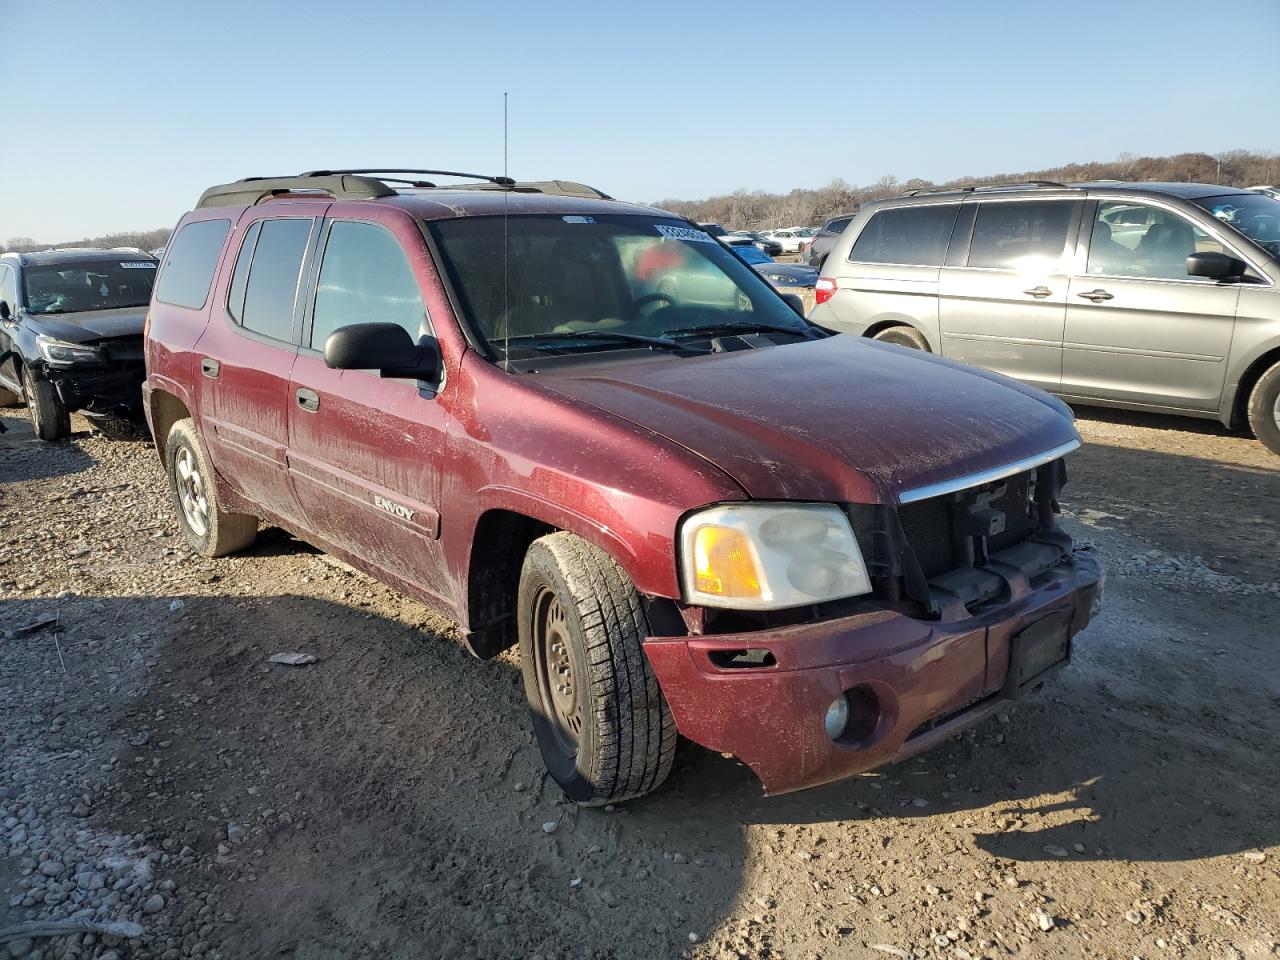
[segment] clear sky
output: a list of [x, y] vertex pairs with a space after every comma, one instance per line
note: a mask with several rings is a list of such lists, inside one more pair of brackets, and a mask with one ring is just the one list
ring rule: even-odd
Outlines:
[[510, 91], [510, 171], [518, 177], [579, 179], [625, 199], [695, 198], [740, 188], [777, 190], [822, 184], [836, 176], [864, 184], [887, 174], [936, 180], [1135, 154], [1280, 148], [1280, 109], [1275, 68], [1280, 29], [1279, 0], [1130, 0], [1000, 3], [981, 0], [764, 2], [704, 0], [572, 3], [369, 0], [296, 3], [186, 0], [146, 3], [1, 0], [3, 143], [0, 153], [0, 236], [55, 241], [112, 231], [172, 225], [207, 185], [250, 175], [279, 175], [322, 167], [393, 165], [500, 172], [502, 91]]

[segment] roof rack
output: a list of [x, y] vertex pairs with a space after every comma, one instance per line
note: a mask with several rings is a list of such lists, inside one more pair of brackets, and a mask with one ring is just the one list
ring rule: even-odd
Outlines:
[[[505, 176], [494, 176], [442, 170], [364, 168], [356, 169], [309, 171], [296, 176], [276, 177], [250, 177], [231, 183], [210, 187], [200, 197], [196, 208], [247, 205], [251, 206], [274, 196], [292, 194], [303, 195], [316, 194], [344, 200], [373, 199], [398, 195], [392, 184], [423, 189], [499, 190], [601, 199], [614, 199], [608, 195], [585, 184], [561, 180], [520, 182]], [[471, 178], [481, 182], [439, 185], [432, 181], [420, 179], [421, 175]]]
[[927, 188], [908, 191], [900, 195], [907, 197], [937, 193], [990, 191], [1013, 188], [1045, 188], [1076, 189], [1073, 185], [1055, 181], [1041, 180], [1017, 181], [986, 184], [971, 184], [962, 186]]

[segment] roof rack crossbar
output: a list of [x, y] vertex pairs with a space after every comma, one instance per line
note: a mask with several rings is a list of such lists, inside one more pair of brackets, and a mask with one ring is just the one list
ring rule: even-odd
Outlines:
[[484, 181], [503, 186], [514, 186], [516, 181], [509, 177], [441, 170], [398, 168], [362, 168], [360, 169], [323, 170], [306, 172], [301, 176], [328, 176], [344, 174], [361, 175], [375, 175], [384, 173], [391, 174], [406, 174], [448, 176]]

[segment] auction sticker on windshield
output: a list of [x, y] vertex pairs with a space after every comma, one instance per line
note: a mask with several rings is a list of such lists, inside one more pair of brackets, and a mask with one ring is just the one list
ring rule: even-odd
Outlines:
[[118, 265], [123, 269], [155, 269], [157, 265], [155, 262], [147, 261], [141, 261], [137, 262], [122, 262]]
[[702, 231], [685, 227], [664, 225], [658, 224], [656, 228], [660, 234], [670, 239], [685, 241], [716, 243], [715, 239], [710, 235]]

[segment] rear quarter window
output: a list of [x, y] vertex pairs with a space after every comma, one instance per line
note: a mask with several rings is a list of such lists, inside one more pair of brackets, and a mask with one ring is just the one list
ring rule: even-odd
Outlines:
[[849, 255], [849, 260], [855, 262], [923, 266], [941, 266], [945, 257], [951, 233], [959, 208], [958, 204], [931, 205], [890, 209], [875, 213], [860, 233]]
[[230, 220], [208, 220], [189, 223], [180, 229], [167, 248], [155, 289], [155, 299], [163, 303], [193, 309], [201, 309], [207, 300], [220, 253], [230, 226]]

